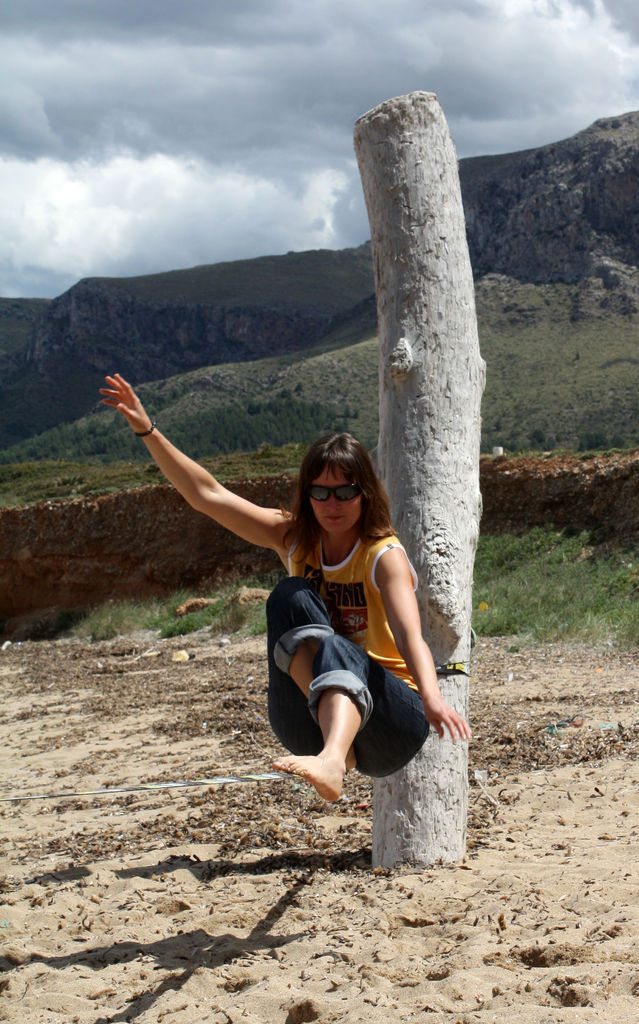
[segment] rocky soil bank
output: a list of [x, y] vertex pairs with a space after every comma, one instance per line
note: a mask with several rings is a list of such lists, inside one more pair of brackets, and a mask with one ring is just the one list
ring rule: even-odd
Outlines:
[[[44, 635], [59, 611], [85, 607], [112, 598], [164, 594], [183, 586], [199, 588], [278, 566], [274, 555], [251, 547], [191, 509], [170, 486], [160, 485], [92, 498], [45, 502], [34, 506], [0, 510], [0, 615], [4, 620], [4, 636]], [[486, 533], [521, 532], [535, 525], [553, 524], [558, 528], [592, 529], [599, 539], [632, 539], [639, 533], [639, 451], [583, 458], [563, 454], [541, 458], [482, 458], [480, 471], [483, 502], [482, 531]], [[232, 486], [239, 494], [266, 506], [289, 506], [292, 488], [291, 476], [236, 481]]]

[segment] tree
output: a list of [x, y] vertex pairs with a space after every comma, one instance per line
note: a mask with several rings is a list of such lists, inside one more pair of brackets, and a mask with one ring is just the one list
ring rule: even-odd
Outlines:
[[[456, 156], [441, 107], [434, 94], [419, 92], [386, 101], [360, 118], [355, 124], [355, 145], [370, 224], [377, 302], [380, 352], [379, 385], [380, 420], [377, 465], [391, 500], [394, 522], [420, 579], [419, 599], [425, 638], [438, 665], [470, 662], [472, 576], [481, 507], [479, 480], [480, 409], [485, 370], [479, 351], [472, 274], [468, 252]], [[468, 796], [467, 745], [431, 736], [415, 759], [401, 771], [374, 783], [373, 862], [377, 867], [406, 862], [422, 864], [459, 860], [464, 854]], [[439, 678], [444, 698], [467, 715], [468, 675], [455, 674]]]

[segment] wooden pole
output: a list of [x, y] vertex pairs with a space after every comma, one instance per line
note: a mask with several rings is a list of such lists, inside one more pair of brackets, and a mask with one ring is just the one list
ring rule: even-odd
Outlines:
[[[468, 254], [456, 156], [441, 107], [434, 94], [419, 92], [386, 101], [355, 122], [355, 145], [370, 224], [376, 288], [380, 345], [378, 470], [390, 496], [395, 526], [421, 581], [418, 593], [424, 633], [437, 664], [470, 662], [472, 577], [481, 508], [479, 484], [480, 405], [486, 371], [479, 352], [472, 273]], [[465, 851], [468, 792], [467, 745], [430, 735], [421, 751], [405, 769], [374, 783], [373, 865], [388, 866], [403, 862], [423, 865], [460, 860]], [[468, 715], [468, 676], [454, 675], [440, 678], [443, 696], [463, 714]]]

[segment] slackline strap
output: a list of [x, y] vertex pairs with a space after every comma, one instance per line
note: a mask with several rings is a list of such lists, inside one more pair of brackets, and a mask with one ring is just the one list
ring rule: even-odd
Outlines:
[[157, 791], [170, 789], [267, 781], [280, 781], [284, 779], [291, 779], [291, 775], [287, 773], [275, 772], [221, 776], [189, 781], [177, 781], [141, 784], [136, 786], [116, 787], [109, 787], [101, 789], [71, 792], [67, 791], [33, 794], [24, 794], [8, 796], [0, 796], [0, 802], [16, 802], [30, 800], [45, 800], [123, 794], [127, 793]]
[[445, 676], [459, 674], [470, 676], [470, 667], [468, 663], [448, 663], [448, 664], [436, 666], [436, 674], [439, 676]]

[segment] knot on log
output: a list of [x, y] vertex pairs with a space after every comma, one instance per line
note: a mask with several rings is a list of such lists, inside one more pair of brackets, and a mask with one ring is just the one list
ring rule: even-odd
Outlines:
[[412, 346], [408, 340], [404, 337], [399, 340], [397, 344], [390, 354], [388, 360], [389, 372], [393, 378], [401, 378], [407, 376], [413, 368], [414, 362], [414, 356]]

